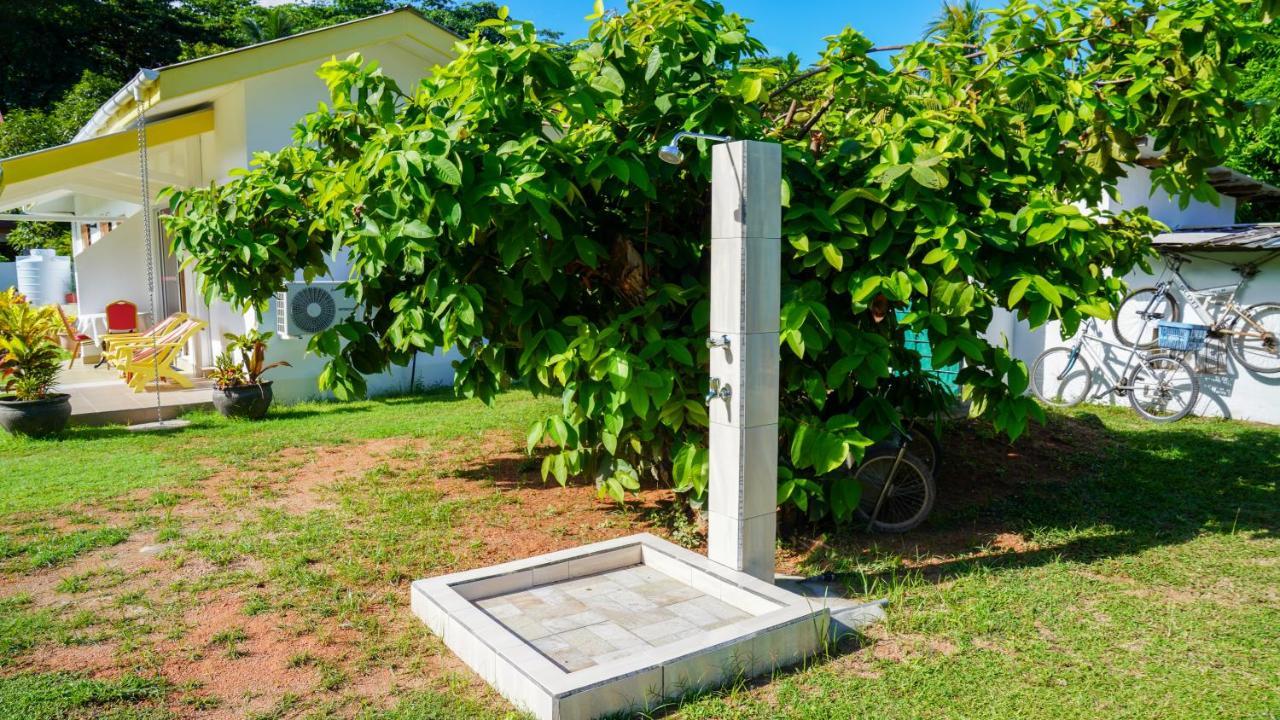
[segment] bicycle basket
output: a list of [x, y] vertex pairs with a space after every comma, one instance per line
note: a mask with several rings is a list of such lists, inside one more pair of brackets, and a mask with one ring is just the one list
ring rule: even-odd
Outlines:
[[1158, 326], [1158, 344], [1161, 349], [1180, 351], [1197, 351], [1203, 348], [1209, 330], [1208, 326], [1197, 324], [1173, 322], [1160, 322]]

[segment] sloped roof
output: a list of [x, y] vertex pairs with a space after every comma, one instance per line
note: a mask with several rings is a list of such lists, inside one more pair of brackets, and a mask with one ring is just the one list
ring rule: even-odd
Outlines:
[[[457, 36], [409, 7], [160, 68], [143, 70], [103, 105], [70, 143], [0, 160], [0, 210], [44, 202], [76, 184], [81, 192], [119, 191], [121, 182], [136, 182], [123, 164], [126, 155], [137, 153], [137, 138], [133, 127], [139, 105], [134, 98], [141, 95], [148, 119], [148, 147], [153, 149], [152, 162], [161, 163], [155, 151], [169, 147], [175, 164], [184, 157], [181, 143], [173, 142], [215, 129], [212, 103], [237, 81], [336, 56], [342, 57], [362, 48], [390, 45], [421, 59], [425, 70], [450, 61]], [[152, 180], [163, 183], [163, 174], [156, 167]]]
[[1280, 224], [1241, 224], [1226, 226], [1182, 229], [1156, 235], [1153, 239], [1153, 245], [1158, 249], [1216, 250], [1233, 251], [1280, 251]]
[[[1222, 195], [1244, 200], [1250, 200], [1266, 198], [1280, 198], [1280, 189], [1267, 183], [1225, 166], [1216, 166], [1207, 170], [1209, 184]], [[1149, 139], [1144, 138], [1139, 141], [1139, 155], [1135, 163], [1148, 168], [1160, 166], [1163, 162], [1164, 149], [1157, 150], [1152, 148]]]
[[[132, 155], [138, 152], [138, 136], [133, 130], [101, 135], [88, 139], [43, 149], [4, 159], [0, 164], [0, 193], [7, 184], [29, 181], [51, 174], [126, 154]], [[211, 109], [205, 108], [155, 121], [148, 126], [148, 146], [163, 144], [212, 130], [214, 126], [214, 114]]]
[[252, 77], [320, 58], [342, 56], [359, 48], [393, 41], [422, 57], [425, 63], [445, 64], [452, 58], [452, 46], [460, 37], [425, 17], [413, 8], [405, 7], [399, 9], [162, 67], [144, 70], [104, 104], [73, 139], [78, 140], [120, 130], [134, 120], [137, 106], [132, 95], [139, 89], [143, 92], [149, 116], [167, 114], [204, 101], [200, 94]]

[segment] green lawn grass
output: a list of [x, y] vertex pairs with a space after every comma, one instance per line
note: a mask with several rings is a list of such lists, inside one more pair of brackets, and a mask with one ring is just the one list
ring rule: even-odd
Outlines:
[[[891, 599], [889, 619], [861, 643], [771, 679], [707, 694], [662, 711], [678, 718], [1280, 718], [1280, 430], [1241, 423], [1194, 419], [1167, 428], [1143, 424], [1124, 411], [1092, 409], [1052, 416], [1011, 448], [969, 423], [957, 428], [940, 472], [940, 508], [927, 526], [900, 541], [829, 528], [824, 543], [806, 551], [805, 570], [837, 570], [855, 591]], [[0, 590], [0, 717], [183, 717], [230, 700], [157, 679], [156, 638], [181, 638], [187, 630], [176, 619], [192, 600], [223, 592], [242, 600], [241, 619], [195, 651], [237, 662], [256, 662], [242, 625], [261, 618], [300, 617], [299, 638], [340, 626], [359, 632], [358, 651], [347, 666], [299, 653], [290, 663], [316, 672], [314, 692], [282, 696], [256, 717], [468, 718], [510, 717], [511, 708], [461, 675], [436, 671], [428, 660], [448, 651], [416, 622], [406, 621], [405, 587], [412, 578], [452, 569], [470, 553], [465, 531], [478, 523], [498, 523], [526, 491], [480, 493], [465, 500], [434, 489], [433, 479], [459, 475], [468, 458], [396, 450], [401, 463], [379, 462], [357, 476], [333, 480], [327, 507], [295, 513], [268, 502], [282, 491], [281, 469], [262, 462], [281, 448], [352, 446], [365, 439], [402, 438], [456, 444], [504, 432], [515, 451], [528, 423], [553, 405], [513, 392], [492, 407], [436, 396], [281, 409], [269, 423], [235, 423], [205, 414], [179, 436], [133, 436], [116, 429], [82, 429], [59, 441], [0, 441], [0, 587], [34, 573], [61, 573], [52, 598]], [[78, 558], [107, 553], [123, 537], [145, 532], [167, 541], [167, 562], [209, 566], [201, 576], [158, 588], [115, 568], [65, 569]], [[27, 667], [42, 651], [113, 642], [125, 676], [111, 681]], [[172, 514], [219, 465], [242, 469], [244, 479], [218, 499], [203, 523]], [[372, 706], [354, 698], [359, 679], [384, 668], [433, 681]], [[969, 486], [986, 482], [1005, 490], [974, 501], [953, 501], [961, 475]], [[990, 545], [994, 532], [1018, 536], [1025, 546], [1001, 550]], [[1003, 457], [1010, 451], [1039, 459], [1035, 472]], [[620, 509], [609, 522], [632, 523], [637, 516]], [[117, 510], [110, 521], [94, 516], [96, 506]], [[110, 608], [77, 604], [107, 598]], [[79, 520], [71, 529], [57, 523], [68, 516]]]
[[187, 415], [193, 426], [177, 434], [134, 434], [120, 427], [72, 427], [61, 440], [28, 440], [0, 434], [0, 478], [20, 478], [21, 482], [0, 482], [0, 515], [46, 510], [65, 504], [88, 501], [144, 487], [158, 487], [202, 479], [216, 468], [241, 466], [285, 448], [342, 444], [359, 440], [392, 437], [431, 438], [457, 437], [526, 425], [536, 416], [530, 411], [548, 406], [524, 393], [512, 393], [491, 410], [477, 401], [458, 400], [439, 392], [426, 398], [402, 398], [346, 403], [307, 403], [272, 409], [270, 423], [230, 422], [210, 412]]

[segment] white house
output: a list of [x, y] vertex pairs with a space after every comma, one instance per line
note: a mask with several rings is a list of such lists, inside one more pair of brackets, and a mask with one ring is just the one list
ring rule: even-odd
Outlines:
[[[404, 88], [411, 88], [435, 67], [450, 61], [456, 36], [410, 9], [403, 9], [141, 73], [100, 108], [70, 144], [0, 160], [0, 210], [20, 209], [28, 218], [71, 222], [79, 315], [91, 317], [113, 300], [132, 300], [144, 313], [154, 304], [157, 319], [181, 310], [208, 322], [209, 328], [191, 343], [180, 365], [184, 371], [197, 376], [212, 365], [226, 332], [239, 333], [256, 324], [275, 330], [275, 303], [261, 321], [253, 314], [242, 315], [220, 300], [205, 304], [198, 293], [199, 280], [180, 268], [180, 259], [170, 255], [159, 224], [153, 221], [156, 263], [154, 290], [149, 287], [144, 239], [139, 145], [136, 124], [140, 97], [145, 108], [150, 197], [166, 186], [193, 186], [225, 181], [233, 169], [247, 167], [254, 152], [276, 150], [290, 143], [293, 125], [329, 96], [316, 71], [325, 60], [358, 52], [381, 67]], [[274, 341], [271, 359], [289, 360], [293, 366], [272, 371], [276, 396], [287, 401], [318, 395], [315, 379], [323, 362], [305, 354], [305, 338]], [[449, 356], [422, 356], [415, 362], [413, 384], [447, 384], [453, 380]], [[399, 369], [369, 380], [371, 393], [408, 389], [410, 368]], [[330, 262], [332, 279], [346, 279], [347, 268], [340, 258]]]
[[[1115, 211], [1145, 206], [1152, 217], [1172, 228], [1152, 241], [1161, 253], [1175, 252], [1191, 260], [1180, 271], [1191, 287], [1197, 289], [1238, 283], [1242, 279], [1231, 267], [1248, 263], [1258, 264], [1258, 273], [1240, 291], [1239, 302], [1245, 306], [1265, 301], [1280, 301], [1280, 225], [1236, 225], [1236, 210], [1238, 201], [1280, 197], [1280, 190], [1223, 166], [1209, 171], [1210, 182], [1219, 193], [1219, 203], [1193, 201], [1184, 209], [1164, 191], [1153, 192], [1150, 167], [1159, 162], [1158, 154], [1146, 153], [1119, 184], [1116, 195], [1105, 199], [1102, 208]], [[1260, 374], [1241, 367], [1212, 339], [1205, 350], [1190, 360], [1199, 378], [1201, 395], [1195, 414], [1280, 424], [1280, 374]], [[994, 342], [1008, 341], [1012, 353], [1030, 367], [1037, 356], [1049, 347], [1067, 345], [1056, 322], [1034, 331], [1006, 311], [999, 311], [987, 337]], [[1139, 271], [1124, 278], [1131, 289], [1154, 286], [1165, 267], [1159, 259], [1152, 264], [1155, 276]], [[1117, 372], [1124, 367], [1128, 354], [1112, 350], [1105, 355], [1106, 362]], [[1128, 406], [1128, 400], [1112, 394], [1103, 396], [1098, 402]], [[1185, 298], [1178, 298], [1184, 309], [1183, 322], [1201, 323], [1186, 307]], [[1116, 340], [1110, 323], [1098, 323], [1103, 337]]]

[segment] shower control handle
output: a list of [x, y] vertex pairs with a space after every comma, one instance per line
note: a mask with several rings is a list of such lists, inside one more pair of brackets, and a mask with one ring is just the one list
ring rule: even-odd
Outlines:
[[726, 383], [722, 384], [719, 378], [711, 378], [709, 389], [705, 396], [706, 403], [709, 404], [713, 401], [718, 398], [728, 402], [732, 396], [731, 386]]

